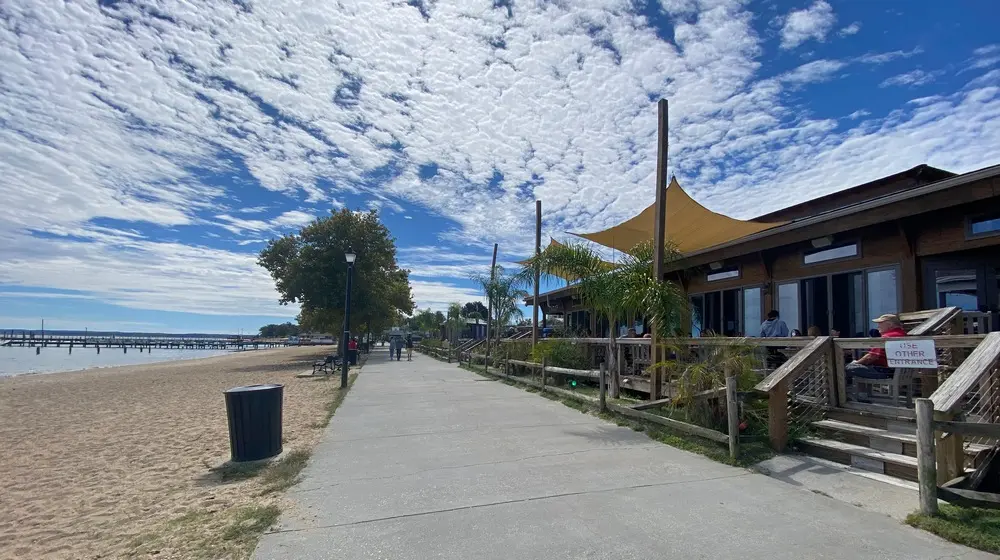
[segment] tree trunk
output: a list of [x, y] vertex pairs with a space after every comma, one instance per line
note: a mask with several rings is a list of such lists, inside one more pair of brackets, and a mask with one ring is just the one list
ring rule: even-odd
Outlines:
[[608, 344], [606, 350], [606, 358], [607, 370], [611, 378], [609, 392], [612, 399], [619, 399], [620, 389], [620, 378], [617, 363], [617, 337], [613, 327], [613, 323], [609, 321], [612, 325], [609, 329], [609, 333]]

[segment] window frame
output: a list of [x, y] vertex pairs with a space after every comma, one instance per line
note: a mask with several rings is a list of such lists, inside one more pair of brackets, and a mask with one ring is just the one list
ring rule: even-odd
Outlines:
[[[826, 247], [804, 251], [802, 254], [801, 265], [804, 267], [810, 267], [826, 265], [832, 263], [854, 260], [862, 258], [862, 245], [860, 240], [853, 240], [831, 245]], [[842, 248], [851, 246], [855, 246], [856, 250], [854, 255], [826, 259], [811, 263], [805, 261], [808, 256]]]
[[1000, 228], [995, 230], [982, 233], [974, 233], [972, 229], [973, 224], [977, 222], [1000, 220], [1000, 212], [991, 212], [969, 215], [965, 216], [965, 236], [967, 240], [972, 240], [1000, 236]]

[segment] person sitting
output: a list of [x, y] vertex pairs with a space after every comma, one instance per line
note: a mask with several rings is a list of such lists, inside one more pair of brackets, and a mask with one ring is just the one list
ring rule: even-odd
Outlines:
[[[847, 385], [851, 385], [854, 378], [859, 377], [869, 379], [890, 379], [893, 375], [893, 370], [888, 368], [888, 363], [884, 347], [873, 348], [857, 360], [845, 366], [845, 378]], [[873, 320], [881, 338], [905, 337], [907, 334], [898, 316], [894, 314], [885, 314]]]
[[817, 337], [822, 336], [821, 329], [817, 326], [814, 325], [807, 328], [807, 336], [812, 337]]

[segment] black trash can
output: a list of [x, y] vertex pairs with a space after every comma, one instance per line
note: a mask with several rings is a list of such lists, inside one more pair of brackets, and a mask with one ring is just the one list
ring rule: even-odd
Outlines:
[[269, 458], [280, 454], [282, 450], [282, 412], [283, 386], [279, 384], [262, 384], [234, 388], [224, 391], [228, 418], [232, 462], [254, 461]]
[[348, 349], [348, 359], [350, 365], [357, 365], [358, 361], [358, 349]]

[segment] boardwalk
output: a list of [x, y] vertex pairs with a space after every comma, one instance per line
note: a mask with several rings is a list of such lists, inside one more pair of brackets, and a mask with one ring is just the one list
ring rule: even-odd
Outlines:
[[504, 559], [603, 558], [609, 559], [688, 558], [871, 558], [928, 559], [946, 557], [991, 558], [902, 525], [891, 519], [742, 469], [732, 468], [652, 441], [641, 434], [608, 423], [546, 399], [418, 355], [411, 362], [387, 362], [383, 350], [377, 351], [332, 421], [301, 482], [288, 494], [294, 505], [285, 512], [274, 532], [264, 536], [256, 552], [257, 559]]

